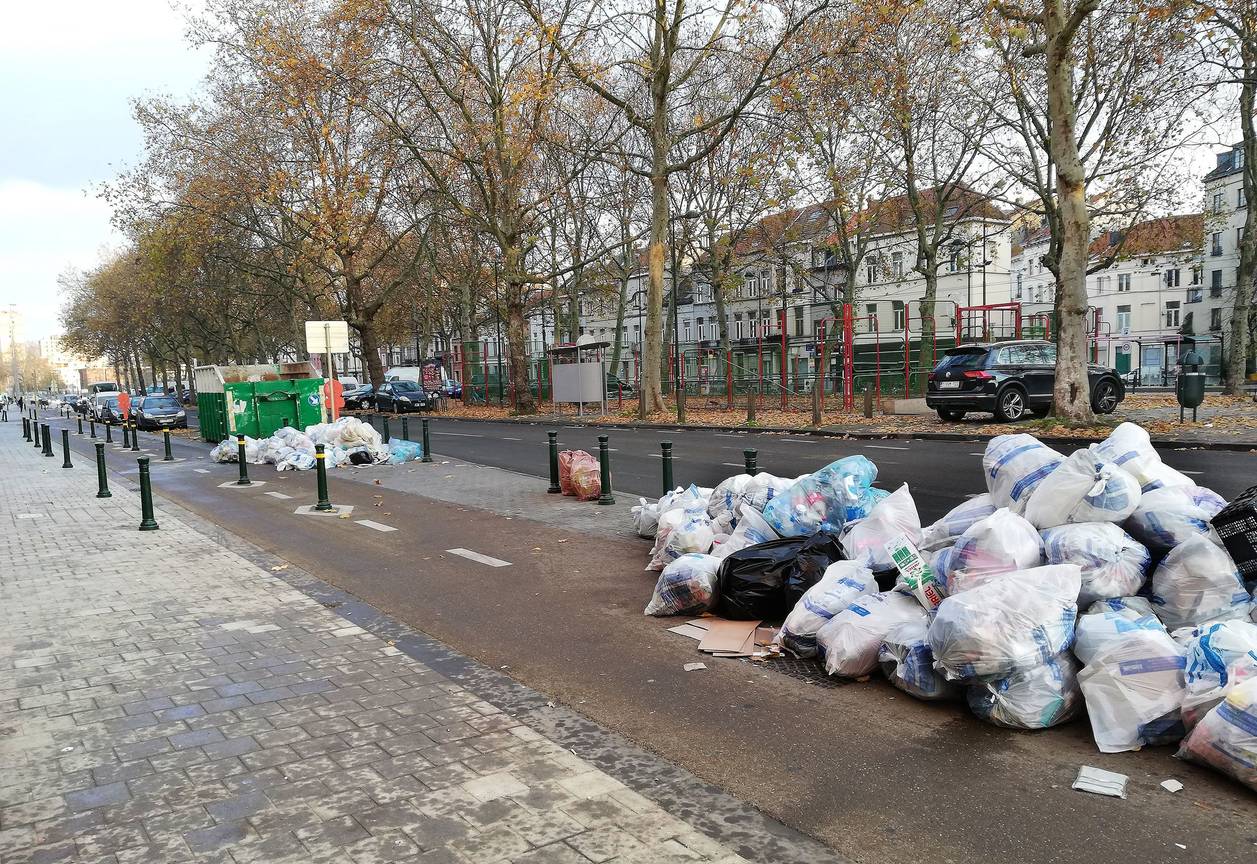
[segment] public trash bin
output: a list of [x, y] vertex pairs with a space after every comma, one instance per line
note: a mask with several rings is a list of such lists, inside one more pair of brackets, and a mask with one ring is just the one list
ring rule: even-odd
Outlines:
[[1193, 349], [1189, 349], [1183, 354], [1180, 362], [1181, 368], [1176, 384], [1176, 394], [1180, 407], [1180, 423], [1184, 418], [1184, 410], [1189, 407], [1193, 412], [1193, 423], [1197, 420], [1197, 409], [1203, 401], [1205, 386], [1205, 374], [1200, 368], [1204, 358]]

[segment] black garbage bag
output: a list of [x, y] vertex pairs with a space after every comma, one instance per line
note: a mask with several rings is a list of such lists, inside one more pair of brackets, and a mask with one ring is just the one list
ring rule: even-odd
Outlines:
[[718, 600], [714, 613], [725, 618], [743, 620], [778, 620], [784, 617], [807, 589], [817, 583], [830, 563], [844, 559], [840, 542], [836, 534], [821, 531], [807, 538], [785, 538], [754, 545], [734, 552], [725, 558], [717, 572]]

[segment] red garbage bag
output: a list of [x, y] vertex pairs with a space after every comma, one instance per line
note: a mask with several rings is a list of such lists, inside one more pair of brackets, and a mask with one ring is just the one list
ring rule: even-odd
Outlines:
[[563, 495], [574, 496], [578, 494], [573, 485], [572, 478], [572, 472], [573, 462], [579, 457], [586, 459], [594, 459], [588, 452], [581, 450], [565, 450], [560, 452], [558, 456], [559, 472], [559, 485]]
[[597, 500], [601, 496], [600, 475], [600, 466], [597, 460], [585, 451], [576, 451], [571, 464], [571, 481], [576, 497], [583, 501]]

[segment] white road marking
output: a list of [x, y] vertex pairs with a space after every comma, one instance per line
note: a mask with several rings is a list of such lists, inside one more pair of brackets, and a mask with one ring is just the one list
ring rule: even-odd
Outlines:
[[801, 439], [785, 438], [781, 438], [780, 441], [788, 443], [805, 443], [810, 444], [817, 443], [817, 441], [813, 439]]
[[446, 550], [446, 552], [452, 554], [480, 563], [493, 567], [501, 567], [510, 566], [511, 562], [506, 561], [477, 553], [460, 547]]
[[193, 470], [197, 473], [207, 474], [211, 472], [208, 469], [198, 468]]
[[866, 449], [896, 450], [897, 451], [906, 451], [910, 449], [909, 447], [905, 447], [881, 445], [866, 445]]
[[381, 532], [392, 532], [398, 530], [394, 527], [386, 525], [370, 520], [355, 520], [355, 523], [372, 529]]
[[523, 439], [516, 437], [505, 436], [501, 436], [501, 440], [522, 441]]
[[745, 468], [745, 465], [740, 463], [733, 463], [725, 462], [719, 464], [726, 466], [740, 468]]
[[1199, 475], [1205, 472], [1199, 471], [1195, 471], [1183, 469], [1176, 469], [1181, 473], [1191, 475]]
[[485, 435], [466, 433], [446, 432], [431, 430], [429, 434], [463, 437], [470, 437], [481, 438]]
[[983, 457], [987, 454], [983, 453], [970, 453], [967, 455]]
[[264, 494], [271, 497], [282, 500], [291, 500], [292, 496], [278, 492], [272, 491], [264, 493]]
[[714, 437], [742, 437], [747, 433], [713, 433]]

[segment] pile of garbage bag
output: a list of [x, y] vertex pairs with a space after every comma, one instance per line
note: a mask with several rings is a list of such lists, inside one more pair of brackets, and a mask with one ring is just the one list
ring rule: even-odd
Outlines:
[[[251, 464], [274, 464], [277, 470], [309, 470], [315, 467], [315, 445], [323, 443], [328, 466], [380, 464], [398, 464], [422, 459], [422, 445], [394, 438], [386, 445], [375, 428], [355, 417], [343, 417], [332, 423], [311, 425], [302, 431], [290, 426], [281, 428], [268, 438], [258, 440], [245, 435], [245, 461]], [[227, 438], [210, 451], [211, 460], [222, 463], [237, 462], [239, 458], [238, 441]]]
[[1027, 433], [991, 438], [982, 460], [982, 485], [940, 520], [923, 527], [908, 484], [890, 492], [877, 488], [877, 466], [863, 455], [847, 456], [797, 478], [738, 474], [709, 489], [690, 485], [633, 508], [634, 532], [654, 540], [648, 568], [661, 571], [646, 614], [709, 614], [781, 624], [775, 650], [822, 662], [828, 674], [860, 679], [880, 671], [891, 685], [920, 700], [955, 700], [987, 723], [1014, 729], [1044, 729], [1086, 715], [1098, 750], [1114, 752], [1178, 743], [1180, 756], [1212, 766], [1257, 790], [1257, 562], [1212, 521], [1228, 503], [1163, 462], [1141, 427], [1123, 422], [1106, 440], [1064, 456]]

